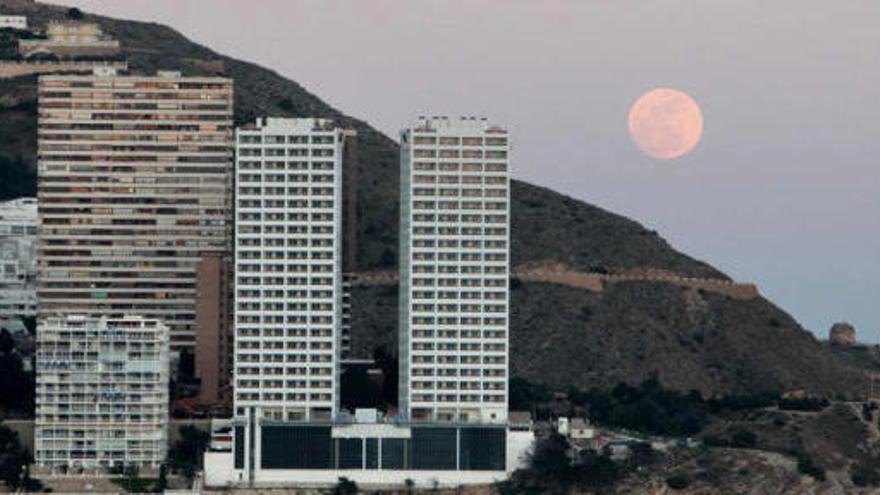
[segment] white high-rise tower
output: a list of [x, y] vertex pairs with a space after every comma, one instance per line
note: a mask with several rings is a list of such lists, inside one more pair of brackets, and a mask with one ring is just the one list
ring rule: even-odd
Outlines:
[[238, 128], [236, 132], [235, 333], [234, 399], [235, 415], [240, 418], [253, 414], [264, 419], [290, 421], [329, 421], [339, 406], [338, 362], [340, 354], [342, 316], [343, 156], [347, 132], [322, 119], [260, 118], [253, 124]]
[[503, 422], [507, 419], [510, 200], [509, 141], [507, 131], [477, 118], [435, 118], [421, 118], [401, 134], [400, 323], [400, 412], [414, 421]]

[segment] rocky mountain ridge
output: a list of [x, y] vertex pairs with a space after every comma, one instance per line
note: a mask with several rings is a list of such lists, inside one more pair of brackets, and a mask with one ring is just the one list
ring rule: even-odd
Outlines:
[[[667, 387], [716, 395], [800, 389], [823, 395], [857, 395], [863, 393], [862, 371], [829, 351], [782, 310], [758, 295], [745, 299], [700, 287], [644, 278], [605, 283], [600, 292], [547, 279], [512, 278], [511, 369], [514, 375], [561, 388], [586, 388], [624, 381], [634, 383], [656, 374]], [[361, 272], [393, 271], [397, 263], [399, 176], [397, 143], [360, 120], [331, 107], [303, 87], [269, 69], [219, 54], [191, 41], [167, 26], [88, 15], [85, 19], [99, 22], [105, 32], [119, 40], [132, 69], [149, 73], [157, 69], [175, 69], [191, 74], [224, 74], [236, 80], [236, 123], [245, 123], [260, 115], [328, 117], [358, 131], [358, 265]], [[598, 275], [647, 270], [678, 278], [694, 278], [730, 281], [721, 271], [672, 249], [658, 234], [629, 219], [536, 185], [514, 180], [512, 187], [512, 266], [561, 265], [576, 273]], [[36, 80], [34, 76], [0, 79], [0, 198], [35, 193]], [[397, 294], [395, 285], [358, 286], [354, 295], [354, 347], [359, 355], [368, 355], [378, 348], [396, 350]], [[27, 15], [34, 26], [65, 17], [68, 9], [24, 0], [0, 0], [0, 11]]]

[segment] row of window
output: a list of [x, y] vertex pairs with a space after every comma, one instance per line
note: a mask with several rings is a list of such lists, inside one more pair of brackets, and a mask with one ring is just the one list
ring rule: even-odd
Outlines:
[[[54, 119], [68, 121], [77, 121], [90, 122], [113, 121], [120, 122], [143, 121], [170, 123], [201, 122], [227, 122], [231, 120], [231, 115], [228, 111], [220, 114], [196, 113], [158, 113], [149, 111], [126, 113], [114, 113], [86, 112], [63, 110], [44, 110], [42, 106], [38, 113], [40, 120], [50, 120]], [[316, 155], [319, 156], [332, 156], [332, 149], [330, 155]]]
[[290, 195], [295, 196], [325, 196], [332, 197], [336, 194], [334, 188], [318, 187], [298, 187], [294, 188], [276, 187], [265, 187], [239, 186], [239, 197], [266, 195], [264, 196], [286, 196]]
[[246, 388], [256, 388], [273, 389], [286, 388], [290, 389], [305, 388], [332, 388], [334, 382], [327, 380], [277, 380], [269, 379], [257, 380], [241, 379], [236, 381], [236, 385], [239, 389]]
[[422, 365], [414, 367], [411, 372], [412, 376], [421, 377], [439, 376], [442, 377], [457, 377], [474, 378], [479, 377], [490, 380], [504, 379], [506, 372], [505, 368], [493, 367], [489, 368], [471, 367], [461, 368], [444, 366], [440, 367], [433, 367]]
[[[280, 222], [305, 222], [326, 223], [334, 221], [334, 213], [328, 213], [316, 212], [311, 214], [304, 212], [267, 212], [263, 213], [257, 212], [248, 212], [240, 211], [238, 216], [240, 220], [247, 221], [258, 221], [262, 220]], [[311, 225], [311, 233], [332, 233], [332, 226], [322, 225]], [[308, 229], [309, 225], [287, 225], [287, 233], [305, 233], [304, 229]], [[278, 228], [283, 226], [270, 226], [277, 232], [282, 233], [284, 232]], [[268, 233], [273, 231], [267, 230]]]
[[437, 286], [442, 287], [498, 287], [507, 288], [507, 275], [506, 271], [497, 275], [503, 275], [503, 277], [491, 278], [476, 278], [466, 277], [454, 278], [429, 278], [417, 277], [413, 279], [413, 287], [433, 287]]
[[505, 385], [504, 381], [477, 382], [475, 381], [432, 381], [412, 380], [412, 388], [416, 390], [434, 389], [441, 390], [505, 390]]
[[434, 350], [455, 352], [453, 351], [470, 352], [503, 352], [507, 346], [503, 343], [486, 343], [452, 342], [434, 342], [416, 341], [411, 344], [412, 351], [432, 351]]
[[[323, 353], [319, 350], [314, 350], [310, 353], [306, 354], [300, 351], [293, 353], [267, 353], [262, 350], [251, 353], [246, 350], [239, 350], [236, 354], [236, 363], [332, 363], [334, 356], [331, 349], [327, 349]], [[320, 376], [333, 374], [333, 367], [317, 366], [314, 365], [307, 368], [287, 368], [288, 374], [306, 374]]]
[[238, 179], [238, 183], [258, 183], [262, 182], [275, 183], [293, 182], [294, 183], [307, 183], [311, 182], [318, 183], [333, 183], [336, 177], [332, 174], [277, 174], [273, 173], [259, 174], [252, 174], [239, 174]]
[[440, 317], [428, 316], [413, 316], [411, 321], [413, 325], [451, 325], [470, 326], [474, 325], [495, 326], [506, 326], [507, 318], [489, 317], [482, 318], [470, 316], [444, 316]]
[[477, 313], [482, 312], [493, 313], [497, 313], [506, 311], [506, 305], [480, 304], [430, 304], [419, 303], [411, 305], [412, 312], [417, 313], [435, 313], [433, 312], [448, 313], [452, 312], [461, 313]]
[[249, 340], [245, 339], [240, 342], [239, 349], [244, 351], [257, 349], [278, 350], [304, 350], [308, 349], [317, 350], [326, 350], [332, 347], [333, 338], [331, 330], [324, 330], [325, 334], [323, 337], [324, 341], [320, 340], [313, 336], [305, 339], [308, 340], [293, 340], [287, 339], [278, 341], [268, 340], [264, 341], [259, 339]]
[[334, 156], [335, 150], [332, 148], [238, 148], [237, 152], [238, 156], [245, 158], [254, 157], [276, 157], [289, 156], [300, 157], [304, 156], [321, 157], [330, 157]]
[[319, 251], [291, 250], [267, 250], [263, 251], [259, 250], [247, 250], [241, 249], [236, 252], [238, 260], [259, 260], [263, 259], [268, 260], [305, 260], [309, 259], [314, 260], [328, 260], [333, 259], [333, 251]]
[[476, 364], [497, 365], [506, 363], [506, 355], [465, 355], [451, 354], [445, 355], [423, 354], [415, 354], [411, 356], [411, 360], [414, 365], [438, 363], [439, 364]]
[[[202, 133], [218, 133], [228, 140], [233, 128], [231, 124], [178, 122], [170, 123], [140, 122], [95, 122], [84, 119], [77, 119], [81, 122], [42, 122], [37, 134], [43, 134], [47, 131], [127, 131], [142, 132], [153, 134], [162, 132], [189, 133], [195, 132]], [[81, 134], [71, 134], [76, 137]], [[86, 133], [81, 135], [88, 136]]]
[[507, 273], [507, 263], [499, 265], [488, 266], [484, 264], [464, 265], [416, 265], [411, 268], [412, 274], [467, 274], [471, 275], [488, 274], [497, 274], [499, 275]]
[[425, 329], [424, 327], [412, 329], [411, 334], [414, 340], [423, 339], [506, 339], [507, 332], [503, 330], [477, 329], [440, 329], [435, 331], [434, 329]]
[[[432, 223], [474, 224], [493, 223], [506, 223], [506, 217], [492, 214], [466, 214], [462, 215], [450, 214], [443, 214], [439, 215], [429, 214], [415, 214], [413, 217], [413, 224]], [[450, 228], [447, 226], [442, 226], [438, 228]], [[420, 229], [426, 226], [419, 225]]]
[[[69, 95], [90, 95], [123, 94], [124, 90], [139, 89], [158, 89], [164, 91], [145, 93], [141, 92], [132, 94], [138, 94], [155, 95], [155, 97], [162, 97], [166, 95], [176, 95], [187, 94], [183, 91], [190, 90], [195, 92], [191, 95], [198, 100], [204, 93], [221, 91], [231, 96], [233, 86], [231, 82], [204, 81], [137, 81], [125, 78], [100, 79], [88, 80], [71, 80], [67, 78], [62, 79], [53, 77], [41, 80], [40, 84], [41, 94], [48, 92], [43, 88], [104, 88], [103, 92], [89, 92], [85, 91], [65, 92]], [[114, 93], [108, 92], [112, 88]]]
[[506, 395], [490, 395], [468, 394], [436, 394], [412, 394], [413, 402], [424, 403], [430, 403], [434, 402], [445, 403], [472, 403], [479, 402], [502, 403], [507, 401]]
[[[441, 226], [437, 227], [433, 226], [425, 226], [417, 225], [412, 228], [412, 235], [417, 236], [480, 236], [484, 235], [484, 229], [481, 227], [471, 227]], [[487, 215], [486, 223], [506, 224], [506, 220], [498, 219], [498, 215]], [[506, 235], [506, 230], [504, 234], [493, 234], [496, 235]], [[500, 241], [485, 241], [488, 242], [502, 242]], [[489, 217], [494, 217], [491, 221]]]
[[[176, 180], [187, 181], [198, 180], [204, 177], [210, 177], [211, 174], [222, 175], [225, 182], [228, 170], [226, 166], [213, 166], [222, 164], [218, 161], [217, 163], [179, 167], [180, 166], [168, 166], [162, 163], [143, 163], [136, 166], [102, 165], [50, 165], [40, 164], [40, 181], [58, 181], [56, 177], [47, 177], [42, 174], [57, 173], [88, 174], [98, 174], [102, 177], [106, 177], [108, 181], [116, 174], [123, 177], [136, 173], [141, 174], [160, 174], [166, 177], [171, 176]], [[75, 176], [76, 177], [83, 177], [91, 181], [100, 181], [95, 175]]]
[[307, 305], [303, 303], [259, 302], [252, 302], [240, 301], [236, 307], [241, 311], [296, 311], [300, 312], [304, 311], [319, 312], [334, 312], [333, 303], [311, 303], [307, 308], [301, 307]]
[[[163, 166], [167, 163], [207, 164], [202, 166], [196, 165], [193, 171], [212, 170], [211, 165], [227, 165], [225, 153], [202, 153], [195, 155], [172, 154], [120, 155], [107, 154], [77, 155], [66, 155], [49, 152], [40, 152], [37, 157], [43, 166], [41, 170], [51, 170], [49, 162], [99, 162], [103, 164], [138, 163], [140, 167], [152, 167]], [[91, 165], [68, 165], [70, 170], [76, 172], [85, 172], [101, 170]], [[132, 167], [114, 166], [108, 171], [115, 172], [142, 172], [150, 168], [134, 170]], [[182, 171], [188, 169], [179, 167], [172, 170]], [[224, 166], [222, 169], [225, 174], [228, 169]]]
[[43, 101], [40, 108], [84, 110], [141, 110], [186, 111], [190, 112], [197, 111], [219, 111], [228, 112], [232, 109], [231, 104], [223, 101], [216, 103], [188, 103], [184, 99], [183, 102], [166, 101], [122, 102], [100, 102], [85, 100], [74, 99], [63, 101]]
[[175, 132], [164, 133], [158, 132], [153, 132], [142, 134], [113, 133], [109, 134], [88, 134], [80, 132], [56, 134], [41, 129], [38, 134], [42, 145], [48, 146], [53, 142], [116, 142], [128, 144], [138, 144], [158, 142], [165, 143], [228, 143], [228, 135], [221, 133], [199, 133], [195, 134]]
[[[280, 208], [295, 209], [322, 210], [321, 215], [328, 214], [323, 210], [332, 210], [334, 206], [334, 200], [322, 199], [314, 199], [310, 200], [304, 199], [258, 199], [248, 198], [239, 200], [239, 206], [243, 208]], [[320, 220], [326, 220], [333, 217], [325, 217]]]
[[469, 200], [463, 201], [453, 200], [431, 201], [419, 200], [412, 202], [413, 210], [441, 210], [445, 211], [464, 210], [506, 210], [508, 203], [507, 201], [479, 201]]
[[282, 273], [286, 272], [291, 273], [329, 273], [334, 271], [334, 264], [321, 264], [317, 263], [311, 264], [267, 264], [239, 263], [236, 268], [240, 272], [263, 272], [270, 273], [275, 272]]
[[414, 157], [419, 158], [475, 158], [498, 159], [506, 159], [508, 155], [507, 150], [491, 150], [469, 149], [457, 150], [459, 149], [447, 149], [415, 148], [412, 152]]
[[279, 402], [283, 401], [288, 402], [294, 401], [301, 402], [309, 401], [316, 402], [328, 402], [332, 400], [332, 394], [313, 393], [309, 394], [299, 393], [290, 393], [286, 394], [278, 393], [254, 393], [240, 392], [236, 394], [236, 402], [240, 402], [245, 403], [249, 401], [254, 401], [269, 402], [274, 401]]
[[239, 173], [246, 172], [253, 172], [302, 171], [327, 171], [334, 170], [335, 166], [334, 162], [330, 161], [318, 161], [314, 160], [306, 161], [299, 160], [283, 161], [265, 160], [267, 161], [238, 161], [237, 166]]
[[429, 197], [433, 196], [446, 197], [507, 197], [507, 189], [462, 188], [417, 188], [413, 188], [413, 195], [417, 197]]
[[417, 251], [413, 253], [412, 258], [415, 262], [422, 261], [431, 261], [438, 260], [442, 262], [450, 261], [476, 262], [481, 261], [503, 261], [507, 259], [507, 252], [501, 252], [497, 253], [493, 252], [462, 252], [464, 253], [453, 252]]
[[307, 316], [303, 315], [263, 315], [262, 318], [258, 315], [251, 315], [239, 314], [236, 319], [240, 323], [246, 324], [251, 323], [275, 323], [298, 324], [333, 325], [334, 316], [320, 315]]
[[40, 153], [47, 152], [55, 153], [63, 151], [80, 152], [96, 151], [129, 153], [140, 152], [167, 153], [224, 153], [229, 150], [226, 147], [207, 144], [170, 144], [166, 143], [158, 144], [110, 144], [82, 143], [80, 139], [75, 142], [43, 143], [40, 147]]
[[[238, 366], [235, 371], [236, 376], [263, 376], [267, 375], [274, 376], [298, 376], [321, 375], [332, 375], [333, 368], [325, 365], [321, 366], [311, 364], [307, 367], [299, 366], [265, 366], [261, 367], [252, 365]], [[305, 359], [289, 359], [278, 361], [297, 362], [305, 362]], [[288, 357], [297, 357], [290, 354]], [[325, 356], [316, 356], [320, 358]], [[306, 356], [298, 356], [304, 358]]]
[[[467, 173], [472, 172], [491, 172], [500, 173], [507, 172], [507, 163], [491, 163], [467, 162], [463, 163], [451, 162], [446, 162], [416, 161], [413, 165], [413, 170], [418, 171], [463, 172]], [[506, 175], [501, 176], [506, 178]]]
[[307, 342], [286, 341], [264, 342], [256, 340], [239, 342], [239, 350], [243, 351], [259, 349], [270, 350], [311, 350], [315, 351], [328, 350], [333, 348], [333, 341], [331, 336], [326, 340], [311, 340]]
[[484, 138], [480, 137], [434, 136], [416, 135], [413, 139], [414, 145], [428, 145], [432, 144], [447, 145], [479, 146], [484, 144], [488, 146], [502, 146], [507, 144], [507, 137], [488, 137]]
[[336, 141], [334, 135], [267, 135], [266, 136], [241, 133], [238, 137], [241, 144], [259, 144], [263, 143], [268, 144], [306, 144], [310, 142], [313, 144], [332, 144]]
[[[237, 335], [245, 340], [249, 337], [263, 337], [271, 339], [272, 337], [301, 338], [313, 338], [332, 337], [332, 330], [327, 328], [300, 327], [284, 328], [272, 328], [250, 327], [243, 326], [237, 329]], [[274, 342], [270, 340], [264, 341], [260, 339], [260, 342]]]
[[462, 175], [425, 175], [419, 174], [412, 179], [415, 184], [456, 184], [477, 185], [481, 184], [494, 185], [506, 185], [508, 180], [506, 176]]

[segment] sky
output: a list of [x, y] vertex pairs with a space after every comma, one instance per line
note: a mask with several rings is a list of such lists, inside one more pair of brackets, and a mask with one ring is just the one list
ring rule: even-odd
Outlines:
[[[392, 137], [417, 115], [482, 115], [511, 129], [514, 141], [514, 175], [630, 217], [658, 231], [678, 249], [710, 263], [738, 280], [757, 283], [762, 293], [822, 337], [836, 320], [852, 322], [864, 342], [880, 343], [880, 125], [880, 2], [873, 0], [715, 0], [493, 0], [347, 0], [61, 0], [65, 4], [105, 15], [167, 24], [216, 51], [267, 66], [292, 79], [345, 113], [365, 120]], [[627, 135], [627, 110], [642, 93], [656, 87], [678, 88], [693, 97], [702, 109], [705, 129], [701, 142], [690, 154], [672, 161], [657, 161], [640, 152]]]

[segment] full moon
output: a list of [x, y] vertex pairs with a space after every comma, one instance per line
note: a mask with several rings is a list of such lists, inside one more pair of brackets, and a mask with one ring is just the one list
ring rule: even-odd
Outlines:
[[690, 152], [699, 142], [703, 131], [703, 120], [701, 110], [695, 101], [685, 93], [674, 89], [664, 88], [657, 88], [643, 94], [631, 107], [628, 119], [629, 134], [636, 145], [649, 156], [659, 159], [666, 160], [678, 158]]

